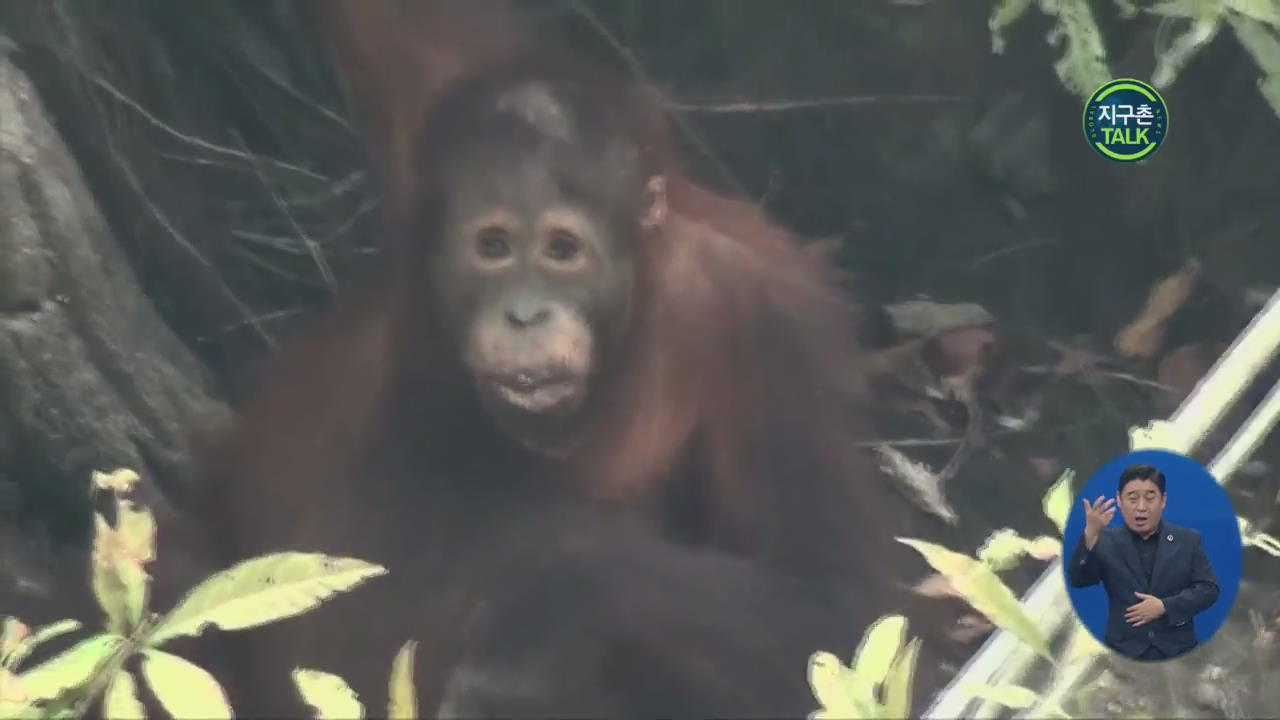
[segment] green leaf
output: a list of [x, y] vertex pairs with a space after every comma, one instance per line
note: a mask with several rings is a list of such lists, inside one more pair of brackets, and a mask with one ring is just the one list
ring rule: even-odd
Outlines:
[[989, 28], [992, 35], [992, 53], [1002, 55], [1005, 45], [1004, 31], [1019, 19], [1031, 5], [1031, 0], [997, 0], [989, 21]]
[[417, 646], [416, 641], [407, 641], [398, 652], [393, 661], [389, 685], [388, 718], [411, 720], [418, 718], [418, 708], [414, 677], [415, 654]]
[[136, 692], [136, 685], [131, 674], [123, 669], [112, 678], [105, 694], [103, 707], [105, 717], [111, 720], [145, 720], [146, 716], [145, 709], [139, 701]]
[[1132, 0], [1113, 0], [1121, 17], [1125, 19], [1130, 19], [1135, 16], [1138, 11], [1137, 6], [1133, 4]]
[[1038, 654], [1052, 662], [1048, 640], [1042, 630], [1024, 611], [1017, 597], [989, 566], [969, 556], [952, 551], [942, 546], [914, 539], [898, 538], [898, 540], [920, 552], [931, 566], [951, 583], [952, 587], [965, 598], [967, 602], [996, 625], [1012, 633], [1028, 645]]
[[911, 716], [911, 702], [913, 677], [922, 643], [919, 638], [914, 638], [899, 655], [885, 680], [883, 691], [883, 709], [885, 717], [905, 720]]
[[108, 634], [101, 634], [86, 639], [47, 661], [21, 674], [19, 678], [28, 697], [32, 700], [53, 700], [67, 690], [77, 689], [89, 682], [96, 672], [108, 662], [124, 642], [124, 638]]
[[1239, 42], [1253, 58], [1264, 75], [1259, 82], [1259, 89], [1276, 114], [1280, 116], [1280, 39], [1263, 25], [1253, 20], [1235, 15], [1229, 15], [1228, 19]]
[[[1162, 0], [1146, 10], [1147, 12], [1161, 17], [1192, 20], [1200, 16], [1206, 7], [1206, 3], [1201, 0]], [[1221, 2], [1213, 5], [1214, 9], [1221, 7]]]
[[1173, 39], [1168, 48], [1158, 56], [1151, 83], [1159, 89], [1171, 85], [1177, 75], [1196, 54], [1216, 37], [1222, 25], [1223, 18], [1225, 14], [1220, 6], [1214, 6], [1215, 12], [1204, 14], [1192, 20], [1188, 28]]
[[1223, 0], [1224, 7], [1239, 15], [1269, 26], [1274, 30], [1280, 30], [1280, 0]]
[[175, 719], [196, 718], [202, 720], [230, 720], [233, 714], [222, 688], [208, 672], [183, 658], [151, 648], [143, 650], [142, 673], [157, 699]]
[[994, 686], [978, 683], [965, 683], [961, 686], [962, 690], [980, 699], [998, 703], [1006, 707], [1017, 709], [1025, 709], [1033, 707], [1039, 699], [1039, 694], [1024, 687], [1013, 685], [1004, 685]]
[[333, 674], [307, 669], [296, 669], [293, 673], [293, 679], [304, 701], [316, 711], [315, 717], [319, 720], [353, 720], [364, 717], [364, 709], [354, 692], [343, 679]]
[[1060, 535], [1064, 532], [1073, 501], [1072, 492], [1072, 487], [1075, 475], [1073, 470], [1068, 469], [1061, 473], [1059, 477], [1046, 493], [1042, 500], [1042, 508], [1044, 513], [1056, 527]]
[[1259, 81], [1259, 89], [1264, 98], [1272, 108], [1275, 113], [1280, 117], [1280, 74], [1269, 76]]
[[1080, 97], [1087, 98], [1100, 86], [1113, 78], [1106, 59], [1106, 52], [1101, 33], [1093, 16], [1088, 0], [1039, 0], [1042, 11], [1056, 20], [1049, 37], [1050, 44], [1063, 46], [1063, 55], [1055, 65], [1055, 70], [1066, 87]]
[[253, 558], [208, 578], [191, 591], [158, 625], [146, 642], [153, 647], [175, 637], [197, 635], [209, 625], [228, 630], [250, 628], [304, 613], [335, 594], [355, 588], [371, 577], [386, 574], [385, 568], [352, 558], [336, 558], [317, 553], [288, 552]]

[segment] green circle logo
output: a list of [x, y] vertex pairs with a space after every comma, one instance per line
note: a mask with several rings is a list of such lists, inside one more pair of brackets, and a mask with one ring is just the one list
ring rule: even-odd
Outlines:
[[1116, 162], [1134, 162], [1150, 157], [1162, 144], [1168, 132], [1168, 109], [1161, 95], [1149, 84], [1133, 79], [1117, 79], [1102, 85], [1086, 102], [1083, 117], [1083, 130], [1088, 143], [1101, 155]]

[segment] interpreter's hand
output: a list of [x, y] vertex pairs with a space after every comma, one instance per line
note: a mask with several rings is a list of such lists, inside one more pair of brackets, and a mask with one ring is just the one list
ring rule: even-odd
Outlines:
[[1165, 607], [1163, 601], [1159, 598], [1145, 593], [1135, 592], [1135, 596], [1141, 601], [1127, 608], [1125, 616], [1126, 622], [1135, 627], [1140, 627], [1157, 619], [1165, 614]]
[[1087, 498], [1083, 499], [1085, 510], [1085, 521], [1084, 538], [1087, 547], [1091, 550], [1102, 532], [1114, 517], [1116, 510], [1115, 499], [1098, 496], [1092, 504]]

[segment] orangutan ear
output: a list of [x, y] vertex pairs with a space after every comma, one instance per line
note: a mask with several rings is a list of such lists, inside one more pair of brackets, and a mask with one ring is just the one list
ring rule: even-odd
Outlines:
[[645, 231], [652, 231], [658, 229], [665, 223], [669, 213], [669, 208], [667, 198], [667, 182], [664, 175], [654, 175], [647, 180], [645, 191], [645, 211], [640, 223]]

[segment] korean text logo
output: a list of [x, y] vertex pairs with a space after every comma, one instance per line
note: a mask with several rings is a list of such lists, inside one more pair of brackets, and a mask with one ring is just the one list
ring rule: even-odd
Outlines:
[[1132, 79], [1117, 79], [1102, 85], [1089, 99], [1085, 106], [1083, 121], [1084, 133], [1090, 145], [1101, 155], [1117, 162], [1135, 162], [1151, 156], [1165, 140], [1168, 128], [1168, 113], [1166, 104], [1158, 92], [1148, 84]]

